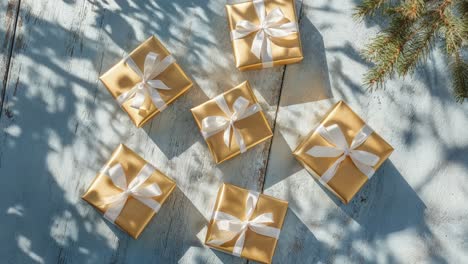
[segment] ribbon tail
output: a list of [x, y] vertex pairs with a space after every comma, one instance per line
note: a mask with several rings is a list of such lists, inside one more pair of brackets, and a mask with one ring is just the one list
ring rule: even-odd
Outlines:
[[236, 141], [239, 147], [241, 153], [244, 153], [247, 149], [245, 142], [243, 138], [238, 129], [233, 126], [232, 125], [233, 131], [233, 133]]
[[254, 39], [252, 43], [251, 51], [258, 59], [262, 59], [262, 50], [264, 47], [265, 37], [266, 37], [264, 32], [262, 31], [264, 30], [259, 30], [255, 35]]
[[163, 111], [167, 106], [167, 105], [157, 90], [158, 89], [151, 88], [149, 94], [150, 92], [150, 96], [153, 103], [158, 109], [159, 111]]
[[350, 156], [353, 162], [358, 169], [365, 175], [370, 179], [373, 175], [374, 175], [375, 171], [372, 167], [365, 164], [361, 162], [352, 156]]
[[127, 101], [131, 99], [136, 93], [138, 89], [138, 84], [131, 89], [119, 95], [116, 99], [119, 105], [121, 106]]
[[126, 197], [121, 200], [112, 204], [106, 211], [104, 214], [104, 217], [110, 221], [110, 222], [115, 223], [115, 221], [120, 214], [122, 210], [126, 203], [128, 197]]
[[158, 212], [161, 206], [161, 204], [154, 200], [150, 198], [140, 197], [136, 196], [135, 198], [150, 208], [155, 212]]
[[334, 162], [332, 166], [331, 166], [324, 172], [320, 178], [321, 181], [325, 183], [328, 183], [333, 177], [336, 173], [338, 167], [341, 163], [346, 157], [347, 156], [343, 155]]
[[268, 68], [273, 67], [273, 62], [272, 45], [272, 41], [267, 37], [269, 36], [265, 36], [263, 41], [261, 57], [262, 61], [262, 67], [264, 68]]
[[[135, 95], [132, 100], [130, 106], [131, 107], [135, 109], [144, 109], [144, 104], [146, 97], [146, 93], [143, 89], [137, 88]], [[143, 84], [139, 84], [137, 85], [141, 85]]]
[[240, 235], [237, 240], [234, 246], [233, 251], [233, 255], [239, 257], [240, 257], [243, 249], [246, 235], [246, 228], [243, 228], [245, 229], [241, 231]]
[[280, 233], [280, 229], [264, 225], [265, 224], [257, 224], [255, 223], [250, 225], [250, 229], [259, 234], [265, 236], [271, 237], [277, 239], [279, 238]]
[[230, 143], [231, 139], [230, 141], [231, 135], [231, 127], [235, 128], [231, 125], [228, 125], [225, 129], [224, 131], [223, 138], [225, 144], [229, 149], [230, 147]]

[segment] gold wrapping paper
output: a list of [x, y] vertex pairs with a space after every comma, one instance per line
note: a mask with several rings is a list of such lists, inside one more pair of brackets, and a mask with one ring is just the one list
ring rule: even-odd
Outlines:
[[[127, 200], [125, 205], [114, 223], [136, 240], [148, 223], [156, 213], [150, 208], [131, 196]], [[93, 182], [82, 198], [84, 200], [94, 207], [103, 214], [107, 211], [108, 205], [101, 205], [102, 198], [114, 195], [121, 193], [121, 190], [116, 187], [108, 176], [100, 173], [99, 172]], [[127, 184], [133, 180], [147, 162], [142, 158], [127, 147], [121, 144], [114, 152], [107, 164], [110, 168], [116, 164], [120, 163], [126, 175]], [[158, 184], [163, 194], [152, 198], [162, 205], [176, 187], [176, 183], [171, 179], [158, 170], [155, 171], [142, 186], [143, 187], [154, 183]]]
[[[121, 94], [129, 90], [141, 81], [140, 77], [122, 60], [114, 66], [100, 77], [100, 79], [111, 94], [115, 99]], [[155, 78], [164, 82], [171, 90], [166, 90], [158, 89], [158, 91], [164, 101], [168, 105], [188, 90], [192, 85], [192, 81], [188, 78], [176, 61]], [[160, 55], [161, 59], [171, 54], [169, 52], [158, 39], [152, 36], [130, 53], [130, 56], [143, 73], [145, 56], [150, 52], [154, 52]], [[130, 107], [131, 99], [126, 101], [122, 106], [129, 116], [132, 121], [137, 127], [141, 127], [153, 117], [160, 112], [153, 104], [150, 98], [147, 96], [144, 105], [147, 110], [140, 110]]]
[[[227, 213], [236, 217], [242, 220], [245, 219], [246, 207], [246, 201], [249, 191], [230, 184], [223, 184], [219, 189], [215, 205], [213, 211], [219, 211]], [[256, 233], [248, 228], [246, 235], [244, 245], [241, 256], [245, 258], [263, 263], [271, 263], [275, 250], [277, 242], [275, 238], [264, 236]], [[265, 213], [273, 213], [274, 222], [266, 225], [281, 229], [287, 212], [288, 202], [271, 197], [260, 193], [257, 205], [251, 217], [253, 219], [258, 216]], [[231, 240], [220, 246], [210, 244], [208, 241], [222, 238], [229, 232], [219, 230], [214, 220], [212, 218], [209, 223], [205, 242], [206, 245], [218, 250], [231, 254], [239, 235], [236, 236]]]
[[[282, 38], [271, 38], [272, 44], [273, 66], [295, 63], [302, 61], [303, 56], [299, 32], [298, 32]], [[251, 51], [252, 43], [255, 37], [255, 32], [241, 39], [231, 40], [232, 44], [236, 67], [242, 71], [247, 70], [262, 69], [262, 60], [257, 58]], [[258, 17], [252, 2], [246, 2], [229, 5], [226, 5], [227, 16], [229, 25], [229, 31], [235, 30], [238, 21], [246, 20], [256, 24], [260, 23]], [[264, 0], [265, 8], [267, 13], [274, 9], [279, 7], [287, 19], [285, 22], [297, 22], [294, 0]]]
[[[262, 111], [260, 111], [250, 116], [235, 122], [235, 126], [239, 131], [243, 138], [247, 149], [248, 149], [272, 137], [272, 131]], [[240, 154], [240, 149], [235, 139], [232, 134], [230, 147], [226, 146], [223, 139], [223, 133], [222, 131], [206, 139], [209, 149], [213, 156], [216, 163], [220, 163], [233, 157]], [[196, 107], [191, 109], [193, 115], [198, 126], [201, 131], [201, 123], [204, 118], [210, 116], [225, 116], [224, 112], [219, 107], [216, 102], [212, 99]], [[244, 97], [252, 103], [258, 103], [258, 102], [247, 80], [232, 89], [224, 93], [224, 97], [232, 112], [232, 106], [235, 100], [240, 96]]]
[[[333, 177], [325, 186], [346, 204], [350, 202], [355, 195], [365, 184], [368, 180], [367, 176], [360, 171], [348, 156], [338, 167], [336, 173]], [[296, 149], [293, 154], [304, 167], [315, 177], [319, 177], [335, 162], [337, 158], [319, 158], [311, 156], [305, 153], [314, 146], [331, 146], [315, 129], [307, 137]], [[325, 127], [334, 124], [338, 124], [344, 134], [349, 145], [365, 123], [346, 103], [340, 101], [332, 108], [320, 123]], [[356, 149], [370, 152], [380, 157], [380, 161], [373, 167], [376, 171], [393, 151], [392, 147], [374, 131], [361, 146]]]

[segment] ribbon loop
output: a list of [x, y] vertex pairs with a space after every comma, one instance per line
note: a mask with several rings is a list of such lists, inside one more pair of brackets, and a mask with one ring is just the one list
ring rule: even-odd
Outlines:
[[376, 165], [380, 159], [376, 154], [361, 150], [356, 150], [356, 148], [363, 144], [372, 133], [372, 129], [365, 124], [357, 134], [349, 147], [343, 132], [337, 124], [334, 124], [326, 127], [320, 124], [316, 131], [329, 143], [334, 146], [314, 146], [306, 152], [309, 155], [315, 157], [338, 157], [336, 161], [326, 170], [320, 178], [320, 180], [326, 183], [333, 178], [340, 164], [349, 156], [352, 161], [361, 172], [369, 178], [371, 178], [375, 171], [372, 167]]
[[153, 183], [145, 187], [141, 187], [152, 174], [155, 170], [151, 165], [147, 164], [143, 167], [135, 178], [127, 185], [126, 176], [121, 164], [118, 163], [110, 168], [106, 167], [100, 172], [109, 176], [115, 186], [122, 190], [121, 193], [103, 198], [100, 205], [109, 205], [104, 215], [109, 221], [114, 222], [120, 214], [124, 207], [128, 198], [131, 196], [140, 201], [152, 209], [157, 212], [160, 207], [159, 203], [151, 198], [163, 194], [157, 183]]
[[254, 7], [260, 23], [256, 25], [249, 21], [243, 20], [237, 22], [235, 28], [231, 33], [231, 38], [234, 40], [243, 38], [255, 32], [256, 34], [252, 44], [251, 51], [257, 58], [262, 60], [263, 66], [265, 68], [273, 66], [272, 42], [269, 38], [282, 38], [297, 32], [297, 22], [284, 22], [286, 18], [280, 8], [276, 8], [272, 10], [267, 14], [266, 12], [264, 0], [253, 1]]
[[226, 146], [230, 148], [231, 142], [231, 130], [238, 145], [241, 153], [245, 152], [247, 149], [246, 145], [241, 133], [235, 126], [235, 122], [248, 117], [260, 111], [261, 109], [259, 105], [255, 103], [249, 106], [250, 101], [240, 95], [233, 104], [233, 113], [229, 108], [223, 95], [222, 94], [214, 98], [215, 102], [226, 116], [211, 116], [205, 117], [202, 121], [201, 132], [205, 139], [206, 139], [222, 131], [223, 131], [223, 139]]
[[224, 239], [214, 239], [209, 241], [209, 243], [219, 246], [233, 239], [238, 236], [233, 249], [233, 255], [240, 256], [244, 246], [245, 239], [247, 228], [261, 235], [279, 239], [280, 229], [268, 226], [265, 224], [273, 223], [273, 213], [265, 213], [260, 215], [253, 219], [251, 217], [257, 205], [259, 193], [253, 192], [249, 192], [246, 202], [246, 207], [245, 220], [241, 220], [234, 216], [220, 211], [216, 211], [213, 216], [213, 217], [219, 230], [231, 232], [226, 234]]
[[145, 111], [144, 103], [147, 96], [151, 99], [152, 103], [161, 111], [166, 108], [166, 104], [157, 90], [170, 90], [171, 88], [166, 85], [162, 80], [153, 80], [158, 76], [172, 64], [176, 61], [171, 55], [166, 56], [164, 59], [160, 60], [160, 55], [151, 51], [145, 57], [143, 73], [139, 68], [131, 57], [127, 56], [125, 59], [126, 64], [140, 77], [141, 81], [128, 91], [123, 93], [116, 98], [120, 105], [122, 105], [128, 100], [132, 100], [130, 106], [135, 109], [144, 109]]

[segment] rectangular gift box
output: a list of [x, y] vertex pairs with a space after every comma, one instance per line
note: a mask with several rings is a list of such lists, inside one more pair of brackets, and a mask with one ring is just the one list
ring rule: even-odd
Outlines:
[[[315, 146], [326, 147], [332, 147], [334, 146], [319, 133], [318, 129], [314, 129], [296, 149], [293, 154], [302, 165], [315, 177], [320, 181], [345, 204], [349, 203], [355, 195], [365, 184], [370, 179], [357, 166], [353, 161], [351, 156], [346, 156], [342, 162], [337, 166], [335, 172], [329, 181], [325, 183], [322, 178], [328, 169], [340, 158], [342, 154], [332, 157], [321, 157], [313, 156], [307, 153]], [[370, 129], [360, 117], [344, 102], [340, 101], [327, 113], [325, 117], [320, 123], [318, 127], [326, 127], [337, 125], [341, 130], [348, 146], [350, 146], [361, 130], [365, 126], [367, 131], [372, 131], [365, 141], [354, 149], [359, 152], [358, 155], [369, 155], [369, 153], [377, 156], [374, 166], [369, 165], [369, 169], [373, 171], [377, 170], [390, 155], [394, 149], [381, 137]]]
[[[242, 221], [252, 220], [259, 217], [271, 214], [271, 222], [260, 224], [269, 227], [278, 229], [278, 234], [282, 227], [288, 207], [288, 202], [269, 196], [263, 194], [259, 194], [230, 184], [223, 184], [219, 189], [215, 205], [213, 211], [213, 216], [209, 223], [205, 243], [208, 246], [214, 249], [222, 251], [229, 254], [233, 254], [234, 248], [241, 234], [236, 234], [229, 231], [219, 230], [217, 223], [219, 220], [214, 220], [216, 212], [230, 215], [230, 219], [234, 217]], [[272, 237], [260, 234], [263, 230], [254, 231], [248, 227], [245, 232], [245, 239], [241, 250], [240, 257], [263, 263], [271, 263], [277, 243], [277, 238]], [[253, 211], [247, 219], [248, 209], [249, 204], [248, 197], [253, 194], [258, 198], [257, 203], [253, 206]], [[224, 241], [232, 237], [232, 239], [221, 244], [210, 241]]]
[[[285, 17], [280, 21], [285, 23], [294, 22], [297, 24], [297, 19], [294, 0], [256, 0], [246, 2], [226, 5], [226, 9], [230, 32], [236, 29], [237, 23], [243, 20], [249, 21], [255, 25], [259, 25], [259, 18], [255, 7], [254, 2], [262, 1], [265, 7], [266, 14], [279, 7]], [[273, 66], [295, 63], [302, 61], [303, 57], [299, 31], [297, 26], [297, 31], [284, 37], [270, 37], [271, 41], [272, 60]], [[236, 67], [242, 71], [247, 70], [261, 69], [265, 66], [262, 62], [251, 50], [252, 45], [256, 35], [256, 31], [250, 34], [241, 38], [231, 40], [232, 44]]]
[[[247, 149], [251, 148], [256, 145], [272, 137], [272, 132], [267, 120], [261, 110], [260, 111], [243, 119], [237, 121], [233, 124], [239, 132], [243, 139]], [[241, 153], [240, 148], [232, 133], [231, 136], [230, 146], [226, 146], [224, 142], [224, 134], [222, 130], [218, 133], [205, 139], [207, 143], [208, 147], [214, 158], [216, 163], [220, 163], [233, 157]], [[228, 106], [232, 111], [235, 102], [240, 96], [250, 101], [250, 105], [255, 104], [259, 104], [247, 80], [237, 86], [229, 90], [222, 94]], [[222, 111], [214, 98], [198, 106], [191, 109], [193, 116], [198, 126], [202, 131], [202, 125], [203, 119], [209, 116], [216, 116], [227, 117], [225, 113]]]
[[[150, 168], [149, 172], [150, 176], [140, 186], [138, 190], [140, 190], [156, 183], [160, 190], [160, 195], [147, 198], [152, 200], [157, 204], [162, 205], [176, 187], [176, 183], [171, 179], [158, 170], [153, 167], [142, 158], [127, 147], [121, 143], [114, 152], [104, 168], [111, 168], [119, 164], [123, 170], [126, 181], [122, 185], [130, 185], [135, 178], [142, 172], [144, 167]], [[118, 227], [136, 239], [157, 212], [131, 195], [124, 201], [124, 205], [114, 222]], [[115, 208], [116, 203], [104, 203], [112, 197], [120, 194], [124, 191], [115, 185], [107, 170], [98, 173], [90, 187], [82, 197], [83, 200], [87, 202], [104, 215], [111, 208]]]
[[[142, 81], [141, 77], [129, 66], [125, 59], [123, 59], [100, 77], [100, 79], [111, 94], [116, 99], [125, 92], [127, 92]], [[171, 103], [184, 93], [192, 86], [192, 82], [177, 63], [175, 61], [152, 80], [161, 80], [169, 89], [156, 89], [166, 106]], [[155, 53], [159, 55], [159, 59], [163, 59], [171, 54], [156, 37], [152, 36], [140, 45], [128, 55], [134, 61], [142, 73], [144, 72], [144, 66], [147, 55], [151, 53]], [[123, 109], [129, 116], [132, 121], [137, 127], [141, 127], [153, 117], [161, 111], [153, 103], [147, 94], [146, 94], [142, 109], [137, 109], [130, 107], [133, 99], [131, 98], [121, 105]]]

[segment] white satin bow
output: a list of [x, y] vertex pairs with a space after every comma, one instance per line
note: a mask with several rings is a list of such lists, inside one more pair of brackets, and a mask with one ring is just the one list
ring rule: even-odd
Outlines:
[[329, 167], [319, 179], [326, 183], [332, 179], [336, 172], [338, 167], [345, 159], [348, 155], [359, 170], [369, 178], [371, 178], [375, 171], [372, 166], [376, 165], [379, 160], [378, 156], [369, 152], [361, 150], [356, 150], [356, 148], [363, 144], [372, 133], [372, 129], [366, 125], [364, 125], [354, 138], [350, 146], [349, 147], [343, 133], [339, 126], [335, 124], [325, 127], [321, 125], [316, 129], [320, 135], [331, 144], [335, 146], [331, 147], [327, 146], [315, 146], [308, 150], [306, 153], [314, 157], [339, 157], [330, 168]]
[[273, 66], [272, 43], [269, 37], [281, 38], [297, 32], [297, 24], [294, 22], [283, 22], [286, 18], [279, 7], [272, 10], [266, 15], [264, 0], [257, 0], [253, 2], [259, 21], [258, 25], [246, 20], [242, 20], [236, 23], [236, 28], [231, 31], [231, 39], [240, 39], [254, 32], [257, 32], [252, 44], [251, 51], [257, 58], [262, 60], [263, 66], [265, 68]]
[[261, 110], [260, 106], [256, 103], [249, 106], [250, 102], [240, 95], [235, 101], [233, 105], [233, 113], [230, 109], [227, 104], [223, 95], [221, 94], [214, 98], [215, 101], [220, 108], [225, 114], [225, 116], [211, 116], [205, 117], [202, 121], [202, 125], [201, 132], [205, 139], [224, 130], [224, 142], [227, 147], [230, 147], [231, 129], [232, 127], [233, 134], [236, 141], [239, 146], [241, 154], [247, 150], [242, 135], [234, 125], [236, 121], [243, 119], [256, 113]]
[[143, 107], [146, 96], [150, 97], [154, 105], [161, 111], [166, 108], [166, 104], [159, 94], [158, 89], [165, 90], [171, 90], [162, 80], [153, 80], [176, 60], [170, 55], [166, 56], [163, 60], [160, 59], [160, 55], [150, 51], [145, 58], [143, 73], [138, 67], [134, 61], [130, 56], [127, 56], [126, 61], [127, 65], [140, 77], [141, 81], [128, 91], [123, 93], [116, 98], [120, 105], [131, 99], [132, 99], [130, 107], [137, 109], [141, 109]]
[[219, 230], [226, 231], [230, 231], [230, 234], [225, 236], [227, 238], [210, 240], [209, 243], [219, 246], [231, 240], [236, 236], [239, 235], [237, 240], [233, 249], [233, 255], [240, 256], [243, 248], [247, 229], [249, 229], [259, 234], [277, 239], [279, 239], [280, 229], [264, 225], [273, 222], [273, 213], [265, 213], [260, 215], [253, 219], [250, 219], [256, 207], [258, 199], [258, 193], [249, 192], [247, 199], [245, 220], [241, 220], [236, 217], [226, 213], [218, 211], [214, 213], [213, 217]]
[[161, 205], [151, 198], [153, 197], [161, 195], [162, 193], [157, 183], [153, 183], [144, 187], [140, 187], [153, 173], [155, 170], [151, 165], [147, 164], [143, 167], [135, 178], [127, 185], [126, 177], [122, 167], [119, 163], [110, 168], [106, 167], [100, 172], [109, 176], [115, 186], [122, 190], [121, 193], [103, 198], [100, 205], [109, 205], [109, 206], [104, 215], [109, 221], [114, 222], [121, 212], [126, 203], [127, 199], [131, 196], [138, 200], [155, 211], [156, 212], [158, 211]]

